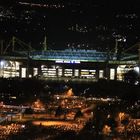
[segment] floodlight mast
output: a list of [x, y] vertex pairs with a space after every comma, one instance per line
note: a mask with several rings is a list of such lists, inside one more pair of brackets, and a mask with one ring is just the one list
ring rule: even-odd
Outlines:
[[139, 55], [138, 53], [139, 57], [138, 65], [139, 69], [139, 79], [140, 77], [140, 42], [138, 45], [138, 51]]
[[43, 47], [43, 51], [47, 51], [47, 36], [44, 37]]

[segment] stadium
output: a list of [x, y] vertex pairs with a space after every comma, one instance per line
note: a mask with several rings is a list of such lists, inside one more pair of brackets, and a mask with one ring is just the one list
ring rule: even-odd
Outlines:
[[45, 37], [42, 50], [34, 50], [31, 45], [24, 42], [14, 37], [5, 45], [2, 41], [0, 46], [1, 50], [0, 61], [0, 77], [8, 78], [10, 77], [31, 78], [33, 77], [47, 79], [61, 80], [62, 79], [70, 79], [81, 80], [83, 79], [95, 81], [102, 78], [113, 80], [123, 80], [124, 74], [133, 69], [139, 73], [140, 55], [140, 44], [138, 43], [122, 51], [118, 51], [121, 49], [119, 45], [115, 46], [114, 51], [101, 51], [95, 50], [75, 49], [55, 50], [51, 50], [47, 49], [47, 44]]

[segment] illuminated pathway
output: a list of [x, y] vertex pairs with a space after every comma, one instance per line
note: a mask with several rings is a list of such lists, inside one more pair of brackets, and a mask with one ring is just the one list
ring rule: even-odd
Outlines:
[[40, 125], [48, 127], [53, 126], [55, 128], [68, 130], [72, 130], [79, 131], [84, 127], [84, 123], [82, 122], [78, 122], [64, 121], [33, 121], [32, 123], [35, 125]]

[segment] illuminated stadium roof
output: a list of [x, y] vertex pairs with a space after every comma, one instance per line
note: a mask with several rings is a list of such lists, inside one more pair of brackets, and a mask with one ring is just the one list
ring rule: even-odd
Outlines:
[[99, 52], [95, 50], [74, 50], [69, 49], [65, 50], [50, 50], [46, 51], [38, 52], [35, 51], [30, 53], [30, 58], [36, 60], [54, 60], [58, 62], [63, 60], [66, 61], [70, 61], [75, 62], [73, 61], [79, 62], [77, 61], [90, 62], [103, 62], [109, 59], [116, 59], [115, 55], [111, 54], [113, 55], [108, 55], [108, 53], [106, 52]]

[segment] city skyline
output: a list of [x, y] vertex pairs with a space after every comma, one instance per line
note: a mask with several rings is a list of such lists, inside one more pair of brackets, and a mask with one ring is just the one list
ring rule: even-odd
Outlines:
[[41, 48], [43, 44], [43, 40], [45, 35], [47, 36], [47, 43], [49, 49], [65, 49], [69, 48], [80, 49], [92, 49], [109, 50], [115, 47], [115, 39], [118, 38], [125, 39], [125, 42], [122, 42], [124, 47], [128, 48], [140, 41], [139, 40], [139, 12], [138, 1], [129, 2], [113, 1], [114, 3], [102, 1], [93, 1], [89, 0], [85, 2], [70, 0], [66, 2], [62, 0], [56, 1], [44, 1], [22, 0], [20, 1], [16, 0], [12, 2], [6, 1], [0, 4], [0, 36], [1, 40], [6, 40], [13, 36], [15, 36], [22, 40], [26, 42], [31, 42], [32, 46], [37, 49]]

